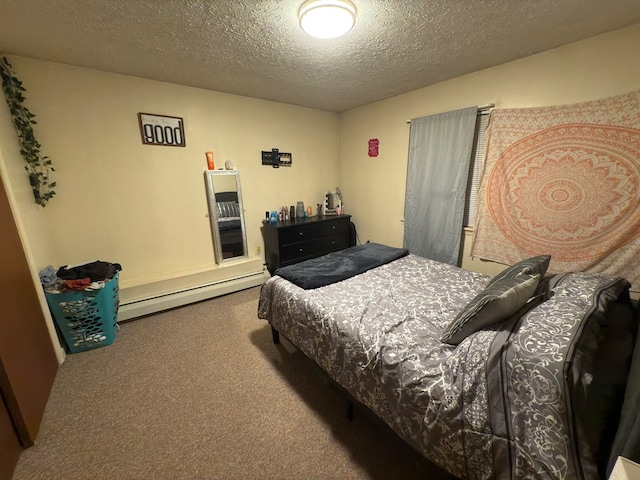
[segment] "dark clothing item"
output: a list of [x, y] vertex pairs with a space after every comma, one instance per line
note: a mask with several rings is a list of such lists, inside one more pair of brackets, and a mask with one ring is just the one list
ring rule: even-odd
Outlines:
[[58, 277], [64, 280], [73, 280], [89, 278], [91, 282], [103, 281], [106, 279], [111, 279], [116, 273], [122, 269], [120, 264], [100, 261], [96, 261], [90, 263], [70, 268], [63, 266], [58, 269], [57, 274]]
[[304, 261], [299, 263], [278, 268], [274, 273], [304, 289], [312, 289], [331, 284], [365, 272], [369, 270], [391, 262], [408, 254], [408, 250], [404, 248], [397, 248], [375, 243], [364, 244], [329, 253], [323, 256]]

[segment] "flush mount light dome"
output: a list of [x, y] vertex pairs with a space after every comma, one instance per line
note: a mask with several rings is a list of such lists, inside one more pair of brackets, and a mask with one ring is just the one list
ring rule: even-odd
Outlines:
[[356, 17], [356, 10], [354, 5], [348, 0], [308, 0], [299, 8], [299, 20], [301, 28], [310, 35], [317, 38], [328, 39], [335, 38], [345, 34], [354, 26]]

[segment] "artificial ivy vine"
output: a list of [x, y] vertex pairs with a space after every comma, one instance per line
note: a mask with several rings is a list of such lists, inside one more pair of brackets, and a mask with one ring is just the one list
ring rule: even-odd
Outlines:
[[28, 173], [29, 179], [36, 203], [44, 207], [56, 193], [53, 189], [57, 182], [49, 182], [49, 173], [55, 170], [49, 157], [42, 155], [40, 151], [41, 146], [34, 136], [33, 125], [37, 124], [35, 117], [23, 104], [25, 99], [23, 93], [25, 89], [20, 81], [16, 76], [11, 65], [4, 55], [0, 54], [0, 75], [2, 79], [2, 84], [6, 100], [17, 134], [20, 147], [20, 152], [25, 162], [25, 169]]

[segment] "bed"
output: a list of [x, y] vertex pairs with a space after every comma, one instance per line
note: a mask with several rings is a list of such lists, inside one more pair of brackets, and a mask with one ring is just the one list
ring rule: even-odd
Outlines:
[[636, 392], [625, 389], [630, 370], [639, 367], [632, 361], [637, 329], [637, 313], [629, 296], [629, 281], [608, 275], [580, 273], [546, 274], [550, 257], [542, 255], [522, 260], [494, 278], [410, 254], [405, 250], [367, 243], [278, 270], [261, 288], [257, 316], [269, 322], [276, 343], [282, 335], [322, 368], [349, 396], [370, 410], [418, 453], [457, 478], [566, 479], [605, 478], [619, 453], [637, 460], [637, 447], [629, 441], [635, 437]]

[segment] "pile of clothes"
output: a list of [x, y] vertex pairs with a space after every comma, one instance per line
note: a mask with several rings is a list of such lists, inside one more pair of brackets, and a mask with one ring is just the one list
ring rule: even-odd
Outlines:
[[56, 270], [53, 266], [49, 265], [39, 272], [40, 280], [46, 292], [51, 293], [59, 293], [76, 290], [96, 290], [104, 288], [106, 282], [113, 278], [121, 269], [121, 264], [101, 261], [95, 261], [89, 263], [71, 266], [67, 265], [63, 266]]

